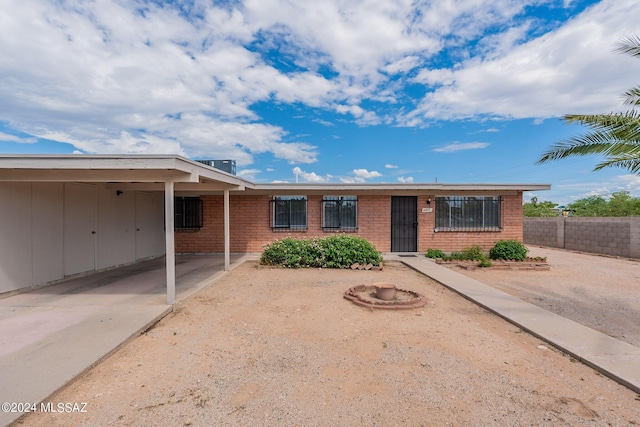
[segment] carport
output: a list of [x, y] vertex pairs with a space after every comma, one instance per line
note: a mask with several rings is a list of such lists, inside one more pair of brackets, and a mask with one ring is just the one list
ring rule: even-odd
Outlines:
[[0, 157], [0, 197], [6, 207], [0, 216], [0, 294], [10, 294], [43, 286], [68, 277], [166, 255], [166, 295], [168, 304], [175, 304], [176, 263], [174, 228], [175, 208], [173, 199], [177, 196], [224, 195], [224, 269], [228, 272], [230, 262], [229, 197], [230, 191], [243, 191], [249, 182], [230, 174], [179, 156], [153, 155], [53, 155], [31, 156], [5, 155]]
[[[8, 402], [36, 403], [37, 407], [61, 387], [110, 354], [124, 342], [139, 335], [173, 310], [175, 306], [165, 304], [164, 287], [165, 265], [161, 257], [72, 278], [50, 286], [0, 299], [0, 395]], [[225, 274], [223, 267], [225, 262], [223, 254], [210, 255], [177, 255], [176, 260], [176, 301], [182, 301], [201, 289], [214, 283]], [[10, 424], [20, 416], [20, 412], [0, 412], [0, 425]], [[231, 254], [231, 269], [254, 257], [242, 254]]]

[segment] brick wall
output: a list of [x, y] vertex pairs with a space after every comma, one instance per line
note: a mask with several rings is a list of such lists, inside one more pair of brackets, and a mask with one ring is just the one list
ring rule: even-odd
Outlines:
[[435, 212], [427, 213], [420, 212], [422, 207], [425, 207], [427, 198], [431, 198], [433, 207], [435, 205], [433, 196], [420, 196], [418, 200], [419, 212], [419, 251], [423, 252], [430, 248], [442, 250], [446, 252], [457, 251], [473, 245], [480, 245], [486, 252], [495, 245], [496, 240], [513, 239], [522, 241], [523, 222], [522, 207], [522, 194], [515, 195], [503, 196], [502, 211], [502, 220], [503, 230], [494, 232], [482, 231], [458, 232], [435, 232]]
[[618, 256], [640, 258], [640, 217], [609, 217], [595, 218], [573, 217], [533, 218], [524, 218], [524, 243]]
[[[270, 196], [259, 196], [230, 195], [230, 252], [240, 253], [261, 252], [265, 244], [289, 236], [296, 238], [309, 238], [326, 236], [335, 232], [322, 230], [322, 196], [308, 196], [307, 213], [307, 221], [308, 229], [303, 231], [273, 231], [270, 226]], [[504, 229], [498, 232], [434, 232], [435, 220], [435, 195], [418, 195], [418, 251], [423, 252], [430, 248], [435, 248], [447, 251], [460, 250], [475, 244], [481, 246], [486, 250], [490, 249], [497, 240], [506, 239], [522, 240], [522, 196], [518, 195], [504, 196], [502, 210]], [[175, 233], [176, 253], [223, 253], [224, 236], [223, 221], [223, 196], [201, 196], [204, 206], [204, 214], [203, 227], [197, 232], [179, 231]], [[378, 250], [388, 253], [391, 249], [391, 196], [377, 195], [360, 195], [358, 199], [358, 230], [348, 233], [363, 237], [375, 245]], [[432, 207], [432, 212], [422, 212], [422, 208]], [[427, 199], [431, 199], [431, 204], [427, 205]]]

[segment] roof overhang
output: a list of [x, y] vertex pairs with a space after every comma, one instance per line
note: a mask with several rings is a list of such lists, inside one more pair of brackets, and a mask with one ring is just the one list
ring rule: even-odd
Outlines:
[[255, 183], [216, 169], [210, 166], [175, 155], [1, 155], [0, 160], [0, 181], [27, 182], [65, 182], [98, 183], [120, 190], [132, 189], [146, 191], [164, 191], [164, 182], [173, 182], [176, 192], [184, 194], [218, 194], [224, 190], [252, 195], [356, 195], [360, 194], [377, 195], [496, 195], [516, 194], [525, 191], [550, 190], [550, 184], [481, 184], [411, 183]]
[[250, 182], [207, 165], [177, 156], [155, 155], [75, 155], [68, 156], [50, 155], [31, 155], [25, 156], [13, 155], [11, 156], [0, 156], [0, 181], [105, 183], [109, 185], [117, 185], [120, 189], [127, 185], [133, 188], [147, 190], [163, 190], [163, 182], [174, 182], [177, 191], [198, 191], [243, 190]]
[[391, 184], [379, 183], [342, 184], [332, 183], [311, 184], [287, 183], [272, 183], [270, 184], [256, 184], [246, 189], [246, 194], [293, 195], [341, 195], [354, 194], [385, 195], [417, 195], [421, 194], [430, 195], [483, 194], [489, 195], [496, 194], [517, 194], [518, 192], [529, 191], [550, 190], [551, 184], [485, 184], [481, 183], [473, 184], [420, 183], [397, 183]]

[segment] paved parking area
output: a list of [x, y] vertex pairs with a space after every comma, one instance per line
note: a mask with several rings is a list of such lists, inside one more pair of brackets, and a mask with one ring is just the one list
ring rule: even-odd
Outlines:
[[[109, 354], [132, 337], [136, 336], [172, 310], [172, 306], [166, 305], [166, 285], [164, 257], [77, 278], [31, 292], [0, 299], [0, 402], [33, 403], [38, 405], [59, 388]], [[224, 274], [224, 256], [180, 256], [176, 262], [176, 302], [216, 280]], [[18, 418], [21, 413], [1, 411], [0, 425], [5, 425]], [[231, 256], [232, 267], [243, 263], [245, 256]]]

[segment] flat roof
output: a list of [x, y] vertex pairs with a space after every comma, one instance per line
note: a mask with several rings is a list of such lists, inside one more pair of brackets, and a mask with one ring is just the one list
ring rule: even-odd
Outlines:
[[504, 193], [527, 191], [550, 190], [551, 184], [528, 184], [514, 183], [506, 184], [484, 183], [255, 183], [196, 161], [175, 155], [94, 155], [78, 154], [76, 155], [0, 155], [0, 181], [65, 182], [77, 182], [132, 183], [150, 190], [162, 190], [162, 182], [173, 182], [177, 184], [176, 190], [187, 191], [217, 191], [225, 189], [233, 191], [245, 191], [251, 194], [293, 194], [297, 192], [307, 194], [349, 193], [388, 194], [414, 193], [453, 194], [457, 192], [492, 193]]

